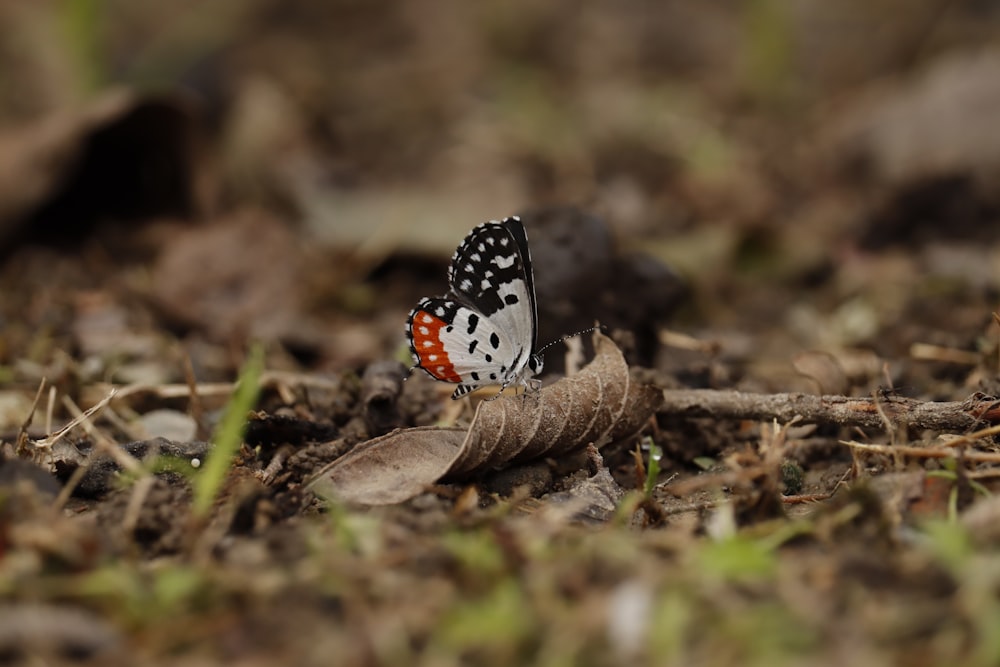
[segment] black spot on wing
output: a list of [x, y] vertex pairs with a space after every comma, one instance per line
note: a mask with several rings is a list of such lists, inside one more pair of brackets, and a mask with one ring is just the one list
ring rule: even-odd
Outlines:
[[447, 326], [451, 327], [453, 324], [458, 311], [461, 306], [455, 300], [442, 297], [424, 297], [418, 304], [409, 314], [407, 322], [407, 332], [412, 338], [412, 328], [414, 324], [414, 320], [420, 313], [425, 312], [444, 321]]
[[479, 322], [479, 316], [474, 313], [471, 313], [468, 318], [468, 334], [472, 335], [475, 331]]
[[495, 350], [499, 348], [500, 342], [499, 337], [496, 332], [492, 332], [489, 340], [490, 344]]
[[479, 341], [475, 339], [470, 343], [469, 348], [469, 354], [473, 354], [477, 346]]
[[533, 281], [528, 273], [530, 269], [523, 226], [517, 218], [508, 218], [501, 222], [491, 221], [474, 228], [456, 251], [449, 270], [449, 283], [453, 292], [465, 298], [482, 313], [489, 316], [506, 306], [518, 302], [500, 297], [500, 287], [518, 280], [525, 281], [530, 289]]

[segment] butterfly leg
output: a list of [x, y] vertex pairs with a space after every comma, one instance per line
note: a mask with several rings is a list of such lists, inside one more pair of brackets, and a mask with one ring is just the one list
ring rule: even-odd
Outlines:
[[[485, 400], [490, 401], [495, 400], [501, 396], [506, 389], [513, 383], [516, 378], [508, 378], [501, 384], [500, 388], [496, 394], [490, 398]], [[523, 379], [517, 384], [519, 385], [524, 384]]]
[[489, 398], [485, 399], [488, 403], [495, 400], [502, 396], [505, 389], [507, 385], [505, 384], [498, 390], [496, 394]]

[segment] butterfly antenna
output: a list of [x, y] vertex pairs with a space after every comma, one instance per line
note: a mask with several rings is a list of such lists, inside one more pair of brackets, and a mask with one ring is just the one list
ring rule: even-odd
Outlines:
[[536, 355], [539, 355], [545, 350], [554, 345], [575, 337], [595, 331], [600, 330], [605, 330], [606, 326], [598, 324], [596, 326], [576, 332], [572, 334], [565, 335], [544, 345], [535, 352]]

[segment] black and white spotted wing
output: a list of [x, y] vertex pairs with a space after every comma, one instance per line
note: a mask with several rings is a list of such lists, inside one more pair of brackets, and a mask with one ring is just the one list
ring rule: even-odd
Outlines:
[[519, 218], [512, 217], [499, 221], [491, 221], [474, 228], [455, 252], [449, 271], [450, 292], [447, 296], [422, 299], [410, 314], [407, 323], [407, 332], [416, 365], [437, 379], [459, 383], [452, 397], [457, 398], [483, 385], [500, 384], [503, 388], [517, 381], [523, 382], [541, 370], [541, 359], [533, 354], [537, 335], [536, 308], [532, 269], [525, 230]]

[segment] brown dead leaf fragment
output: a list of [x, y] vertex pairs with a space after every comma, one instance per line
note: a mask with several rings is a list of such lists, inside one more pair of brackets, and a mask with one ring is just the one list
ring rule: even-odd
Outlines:
[[542, 457], [556, 457], [581, 449], [592, 443], [601, 446], [635, 433], [652, 414], [662, 400], [662, 392], [651, 386], [637, 384], [630, 376], [623, 355], [609, 338], [595, 333], [596, 358], [576, 375], [563, 379], [537, 392], [480, 403], [469, 429], [422, 427], [400, 430], [364, 443], [320, 472], [310, 484], [310, 489], [321, 496], [358, 504], [378, 505], [402, 502], [418, 494], [436, 481], [461, 479], [486, 470]]
[[122, 89], [106, 93], [79, 108], [70, 108], [50, 114], [20, 126], [0, 132], [0, 248], [7, 252], [23, 236], [49, 243], [81, 237], [97, 220], [134, 220], [160, 215], [188, 217], [202, 207], [197, 190], [197, 131], [194, 110], [181, 96], [143, 96]]

